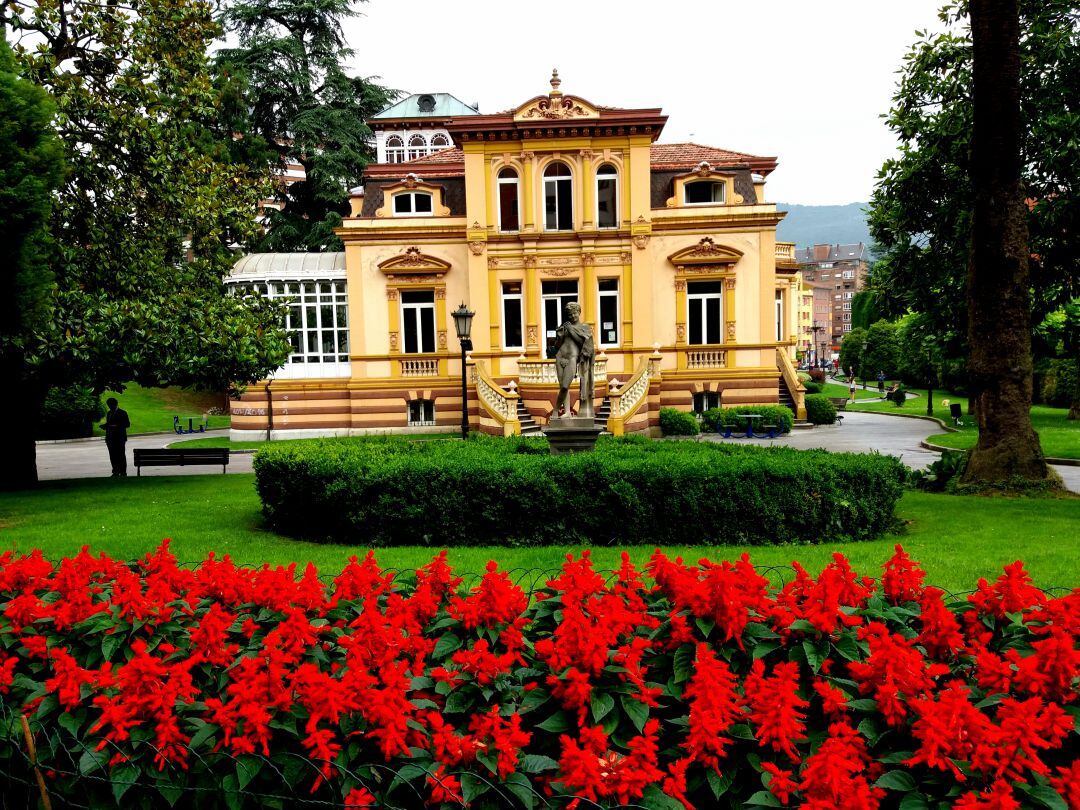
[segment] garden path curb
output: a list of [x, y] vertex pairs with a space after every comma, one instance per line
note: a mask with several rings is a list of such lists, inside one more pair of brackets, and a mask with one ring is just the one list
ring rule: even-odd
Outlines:
[[[1080, 467], [1080, 460], [1068, 458], [1050, 457], [1043, 457], [1048, 464], [1074, 467]], [[920, 445], [929, 450], [940, 453], [949, 452], [964, 452], [958, 448], [954, 448], [933, 444], [927, 440], [923, 440]]]

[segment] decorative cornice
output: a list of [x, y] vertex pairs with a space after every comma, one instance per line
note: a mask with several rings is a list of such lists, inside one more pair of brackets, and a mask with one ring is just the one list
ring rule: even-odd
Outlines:
[[735, 264], [743, 256], [742, 252], [729, 246], [719, 245], [710, 237], [704, 237], [696, 244], [678, 251], [669, 256], [669, 261], [677, 267], [684, 268], [688, 265], [698, 265]]
[[386, 275], [400, 278], [403, 275], [423, 277], [435, 275], [440, 277], [451, 269], [451, 265], [443, 259], [422, 253], [418, 246], [412, 246], [378, 264], [378, 269]]

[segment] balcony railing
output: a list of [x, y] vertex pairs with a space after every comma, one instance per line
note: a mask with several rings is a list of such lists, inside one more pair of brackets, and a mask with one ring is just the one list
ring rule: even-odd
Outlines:
[[[553, 385], [558, 384], [555, 368], [555, 361], [551, 359], [543, 359], [539, 360], [518, 360], [519, 382], [524, 385], [548, 384]], [[607, 380], [607, 363], [608, 359], [606, 355], [597, 355], [594, 361], [594, 384]]]
[[439, 358], [426, 358], [406, 359], [402, 358], [400, 362], [401, 377], [435, 377], [439, 376]]
[[727, 367], [727, 351], [718, 349], [694, 349], [686, 351], [686, 368], [691, 369], [715, 369]]
[[775, 242], [775, 258], [783, 261], [796, 262], [795, 249], [795, 243], [781, 242]]

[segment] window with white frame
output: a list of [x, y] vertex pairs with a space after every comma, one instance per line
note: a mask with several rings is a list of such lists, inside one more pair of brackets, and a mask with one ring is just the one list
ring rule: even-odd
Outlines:
[[725, 186], [724, 182], [704, 181], [686, 182], [683, 187], [684, 195], [684, 205], [712, 205], [724, 203], [725, 193]]
[[449, 148], [450, 144], [449, 138], [445, 135], [441, 133], [436, 133], [431, 140], [431, 151], [437, 151]]
[[520, 349], [524, 347], [523, 338], [522, 282], [518, 281], [502, 283], [503, 319], [503, 348], [510, 349]]
[[614, 228], [618, 226], [618, 183], [617, 172], [613, 164], [604, 164], [597, 170], [596, 183], [597, 228]]
[[775, 290], [774, 303], [775, 338], [778, 343], [783, 340], [783, 315], [784, 299], [782, 290]]
[[722, 282], [718, 281], [692, 282], [687, 284], [689, 343], [697, 345], [710, 344], [718, 344], [722, 342], [723, 301]]
[[844, 311], [849, 311], [853, 308], [851, 302], [844, 302], [843, 307]]
[[416, 399], [408, 402], [408, 426], [435, 426], [435, 404], [433, 400], [425, 399]]
[[573, 229], [573, 197], [572, 176], [568, 166], [560, 162], [554, 162], [544, 170], [545, 231], [567, 231]]
[[516, 232], [520, 230], [519, 200], [520, 196], [519, 178], [517, 172], [512, 168], [506, 167], [499, 171], [497, 181], [499, 214], [499, 228], [501, 232]]
[[831, 269], [835, 264], [831, 262], [824, 262], [819, 264], [819, 269]]
[[310, 364], [345, 363], [349, 361], [348, 308], [345, 279], [335, 280], [277, 280], [237, 283], [230, 283], [230, 289], [239, 294], [257, 293], [262, 296], [288, 305], [285, 324], [291, 345], [291, 353], [286, 362], [286, 369], [291, 365]]
[[598, 283], [599, 329], [599, 336], [598, 345], [603, 346], [617, 346], [619, 342], [619, 279], [600, 279]]
[[399, 136], [393, 135], [386, 139], [386, 163], [400, 163], [404, 161], [405, 157], [405, 148], [403, 139]]
[[850, 292], [845, 292], [844, 295], [845, 299], [852, 299], [854, 295], [854, 291], [848, 291]]
[[720, 407], [720, 401], [721, 397], [719, 392], [699, 392], [693, 394], [693, 411], [700, 414], [712, 409]]
[[846, 311], [843, 315], [843, 320], [846, 322], [851, 320], [851, 313]]
[[435, 351], [436, 339], [434, 290], [403, 290], [400, 295], [402, 318], [403, 349], [405, 353], [430, 353]]
[[428, 145], [426, 139], [421, 134], [415, 134], [409, 137], [408, 147], [408, 159], [411, 160], [426, 156], [428, 153]]
[[842, 277], [845, 279], [853, 279], [855, 274], [853, 270], [844, 270], [842, 273]]
[[393, 195], [393, 210], [394, 216], [431, 216], [433, 212], [432, 194], [425, 192], [403, 192]]
[[843, 332], [846, 333], [852, 331], [852, 325], [849, 323], [845, 323], [843, 326]]

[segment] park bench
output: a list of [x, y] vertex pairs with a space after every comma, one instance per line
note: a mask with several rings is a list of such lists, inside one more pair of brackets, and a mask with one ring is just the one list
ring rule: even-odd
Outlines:
[[223, 475], [229, 462], [229, 450], [222, 448], [202, 448], [198, 449], [134, 449], [134, 464], [137, 470], [137, 475], [141, 475], [141, 466], [172, 466], [221, 465]]
[[830, 397], [829, 399], [838, 410], [844, 410], [849, 402], [849, 399], [846, 397]]

